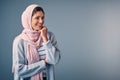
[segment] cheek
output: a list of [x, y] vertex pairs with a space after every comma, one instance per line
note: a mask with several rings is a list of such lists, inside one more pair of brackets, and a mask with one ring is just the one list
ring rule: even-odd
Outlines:
[[43, 24], [45, 22], [43, 19]]
[[32, 26], [35, 26], [37, 23], [38, 22], [34, 20], [33, 22], [32, 20]]

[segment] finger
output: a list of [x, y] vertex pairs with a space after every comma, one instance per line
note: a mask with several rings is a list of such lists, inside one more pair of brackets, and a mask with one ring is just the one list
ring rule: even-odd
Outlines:
[[48, 28], [44, 27], [43, 30], [47, 31], [47, 29]]
[[46, 26], [41, 27], [44, 28], [46, 28]]

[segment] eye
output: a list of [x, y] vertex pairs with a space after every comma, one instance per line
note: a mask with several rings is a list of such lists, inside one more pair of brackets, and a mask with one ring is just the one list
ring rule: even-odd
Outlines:
[[41, 18], [44, 19], [44, 16]]
[[38, 20], [39, 20], [39, 16], [38, 16], [36, 17], [34, 18]]

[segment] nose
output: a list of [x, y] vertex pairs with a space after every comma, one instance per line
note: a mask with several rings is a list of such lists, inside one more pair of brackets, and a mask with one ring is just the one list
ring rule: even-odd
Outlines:
[[39, 20], [39, 23], [43, 23], [43, 19], [41, 17]]

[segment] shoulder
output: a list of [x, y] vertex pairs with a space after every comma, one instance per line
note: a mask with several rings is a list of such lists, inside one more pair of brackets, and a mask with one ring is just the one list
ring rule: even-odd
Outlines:
[[24, 41], [19, 35], [15, 37], [13, 41], [13, 45], [22, 45]]
[[49, 31], [48, 30], [48, 34], [47, 34], [49, 39], [56, 37], [55, 36], [53, 32]]
[[48, 31], [48, 35], [54, 35], [54, 33], [50, 31]]

